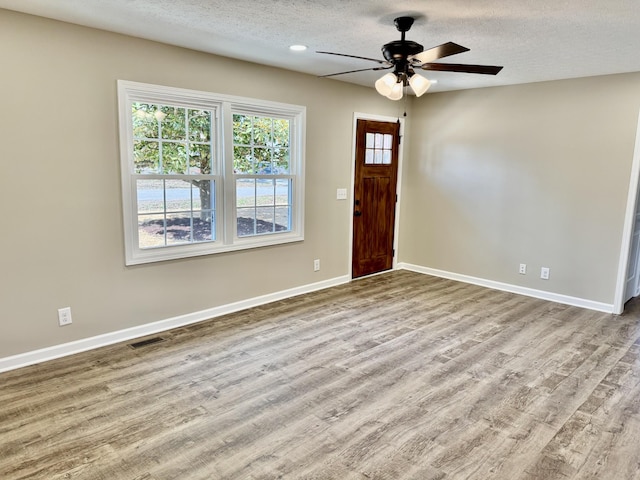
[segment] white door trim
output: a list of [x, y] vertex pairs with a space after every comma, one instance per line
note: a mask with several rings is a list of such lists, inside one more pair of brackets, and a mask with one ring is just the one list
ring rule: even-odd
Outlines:
[[636, 204], [640, 180], [640, 113], [639, 111], [633, 159], [630, 177], [626, 211], [623, 229], [621, 250], [620, 254], [613, 313], [620, 314], [624, 311], [624, 299], [627, 275], [634, 224], [636, 212]]
[[398, 200], [395, 205], [394, 241], [393, 246], [395, 253], [393, 258], [392, 269], [396, 269], [398, 261], [398, 241], [400, 212], [402, 176], [403, 154], [403, 149], [405, 142], [404, 132], [405, 128], [405, 118], [383, 116], [358, 112], [354, 112], [353, 125], [351, 155], [351, 170], [349, 203], [349, 241], [348, 272], [352, 278], [353, 240], [353, 207], [355, 184], [356, 139], [357, 131], [357, 120], [368, 120], [393, 123], [400, 121], [400, 129], [399, 133], [401, 140], [398, 151], [398, 166], [396, 192]]

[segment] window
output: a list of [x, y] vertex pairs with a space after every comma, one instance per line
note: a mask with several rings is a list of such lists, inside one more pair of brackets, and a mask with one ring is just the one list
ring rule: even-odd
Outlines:
[[137, 220], [138, 245], [141, 249], [215, 240], [215, 192], [216, 178], [212, 173], [214, 145], [213, 140], [215, 113], [211, 110], [202, 110], [148, 103], [134, 102], [131, 108], [133, 139], [133, 161], [137, 206], [136, 210]]
[[393, 144], [393, 136], [390, 134], [374, 133], [366, 132], [365, 164], [370, 165], [390, 165], [392, 156]]
[[233, 119], [234, 174], [236, 181], [236, 202], [237, 233], [238, 237], [275, 233], [279, 231], [291, 231], [291, 197], [293, 178], [290, 174], [290, 122], [286, 119], [235, 113]]
[[303, 152], [305, 107], [130, 82], [118, 81], [126, 265], [136, 264], [303, 240]]

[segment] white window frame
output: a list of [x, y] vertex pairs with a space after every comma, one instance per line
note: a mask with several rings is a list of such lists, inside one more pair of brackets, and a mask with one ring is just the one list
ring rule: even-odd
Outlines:
[[[306, 108], [301, 106], [241, 97], [122, 80], [118, 80], [121, 173], [125, 255], [125, 265], [132, 265], [240, 250], [301, 241], [304, 239], [304, 167]], [[216, 180], [215, 197], [216, 236], [213, 241], [146, 248], [139, 248], [137, 192], [133, 153], [133, 128], [130, 109], [135, 102], [160, 104], [207, 110], [212, 112], [215, 123], [213, 131], [215, 153], [212, 174]], [[291, 230], [251, 236], [236, 237], [236, 199], [235, 178], [233, 170], [233, 113], [240, 113], [285, 118], [290, 121], [290, 175], [293, 179], [292, 193]]]

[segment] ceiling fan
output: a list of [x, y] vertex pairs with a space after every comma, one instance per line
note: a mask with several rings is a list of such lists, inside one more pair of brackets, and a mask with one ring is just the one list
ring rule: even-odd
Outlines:
[[369, 68], [353, 70], [325, 75], [321, 77], [328, 77], [364, 71], [388, 70], [393, 68], [393, 72], [389, 72], [375, 82], [375, 89], [382, 95], [394, 100], [402, 99], [404, 87], [410, 85], [418, 98], [427, 91], [431, 84], [428, 79], [416, 73], [415, 69], [495, 75], [504, 67], [500, 66], [443, 63], [432, 63], [436, 60], [449, 56], [469, 51], [466, 47], [450, 42], [425, 50], [421, 44], [404, 38], [414, 22], [414, 17], [404, 16], [393, 20], [397, 30], [401, 32], [401, 39], [387, 43], [382, 48], [382, 54], [386, 60], [322, 51], [316, 53], [341, 56], [377, 62], [380, 66]]

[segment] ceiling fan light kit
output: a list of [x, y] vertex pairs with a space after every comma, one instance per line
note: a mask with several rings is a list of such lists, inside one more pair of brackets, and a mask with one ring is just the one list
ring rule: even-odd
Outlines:
[[393, 88], [398, 81], [397, 76], [389, 72], [384, 75], [379, 79], [375, 83], [375, 87], [378, 92], [379, 93], [384, 96], [391, 94]]
[[[387, 73], [375, 82], [375, 87], [378, 93], [392, 100], [400, 100], [403, 96], [403, 90], [407, 83], [404, 75], [397, 75], [393, 73]], [[408, 78], [408, 84], [412, 89], [417, 97], [419, 97], [425, 93], [431, 85], [431, 82], [426, 78], [418, 74], [414, 73]]]
[[393, 71], [385, 74], [375, 82], [375, 87], [378, 93], [392, 100], [398, 100], [402, 98], [404, 88], [409, 85], [418, 98], [430, 88], [432, 81], [416, 73], [415, 69], [495, 75], [504, 67], [498, 66], [436, 63], [432, 61], [445, 57], [469, 51], [466, 47], [450, 42], [425, 50], [423, 46], [413, 41], [405, 40], [405, 35], [414, 23], [414, 17], [398, 17], [394, 21], [396, 27], [401, 33], [401, 39], [387, 43], [382, 48], [383, 60], [344, 54], [318, 51], [317, 53], [336, 55], [377, 62], [381, 66], [370, 68], [346, 71], [322, 76], [326, 77], [370, 70], [372, 71], [393, 69]]
[[430, 80], [418, 74], [413, 74], [409, 79], [409, 84], [418, 98], [425, 93], [430, 88], [431, 84]]
[[398, 82], [392, 87], [391, 91], [386, 97], [392, 100], [398, 100], [402, 99], [403, 95], [404, 86], [403, 82]]

